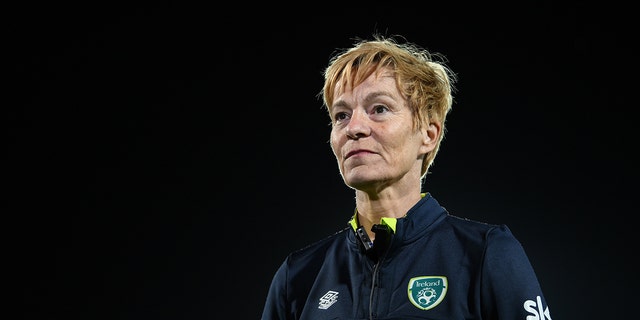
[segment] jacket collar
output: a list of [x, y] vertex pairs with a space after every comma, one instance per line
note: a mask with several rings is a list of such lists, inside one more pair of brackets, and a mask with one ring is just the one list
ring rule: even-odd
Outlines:
[[[422, 193], [422, 199], [415, 204], [407, 213], [404, 217], [398, 218], [382, 218], [379, 224], [388, 226], [394, 235], [395, 243], [402, 240], [409, 240], [422, 235], [429, 226], [446, 216], [447, 212], [430, 193]], [[360, 225], [358, 221], [357, 208], [348, 222], [349, 227], [354, 231], [349, 233], [352, 235]], [[351, 236], [351, 238], [355, 241], [355, 237]]]

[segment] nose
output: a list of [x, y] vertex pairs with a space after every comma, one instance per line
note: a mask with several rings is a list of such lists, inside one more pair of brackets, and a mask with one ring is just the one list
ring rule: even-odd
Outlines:
[[358, 139], [370, 135], [370, 127], [368, 123], [369, 119], [365, 111], [358, 109], [352, 113], [348, 123], [346, 127], [346, 133], [349, 138], [354, 139]]

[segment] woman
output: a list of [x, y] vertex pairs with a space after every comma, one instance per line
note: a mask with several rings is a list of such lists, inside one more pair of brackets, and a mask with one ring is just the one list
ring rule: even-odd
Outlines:
[[430, 53], [414, 44], [377, 35], [373, 40], [361, 40], [352, 47], [333, 57], [325, 71], [325, 82], [321, 94], [332, 123], [330, 142], [344, 183], [355, 191], [355, 211], [346, 228], [329, 237], [293, 252], [285, 260], [273, 277], [261, 319], [551, 319], [541, 288], [524, 249], [506, 226], [488, 224], [457, 217], [448, 213], [429, 193], [422, 192], [422, 185], [438, 151], [445, 131], [445, 120], [452, 106], [455, 76], [446, 66], [440, 56]]

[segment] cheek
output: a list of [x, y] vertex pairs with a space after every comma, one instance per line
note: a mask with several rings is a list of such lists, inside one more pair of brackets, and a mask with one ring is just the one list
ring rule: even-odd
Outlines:
[[419, 149], [421, 142], [421, 135], [407, 131], [402, 130], [396, 132], [393, 134], [389, 134], [383, 137], [383, 139], [378, 141], [384, 146], [386, 146], [386, 150], [393, 155], [407, 155], [411, 154]]
[[330, 146], [334, 154], [337, 158], [339, 156], [340, 148], [340, 144], [339, 139], [338, 139], [336, 134], [332, 131], [330, 135], [330, 141], [329, 139]]

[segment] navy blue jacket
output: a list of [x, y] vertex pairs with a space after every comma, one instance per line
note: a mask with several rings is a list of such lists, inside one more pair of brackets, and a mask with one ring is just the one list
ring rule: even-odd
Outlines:
[[[384, 224], [390, 232], [382, 251], [372, 254], [372, 249], [366, 252], [354, 229], [354, 217], [348, 227], [326, 238], [290, 254], [275, 273], [268, 293], [261, 320], [286, 319], [469, 319], [540, 320], [551, 319], [542, 291], [529, 259], [520, 243], [505, 225], [493, 225], [452, 216], [429, 194], [423, 194], [423, 198], [403, 217]], [[375, 248], [382, 237], [376, 232]]]

